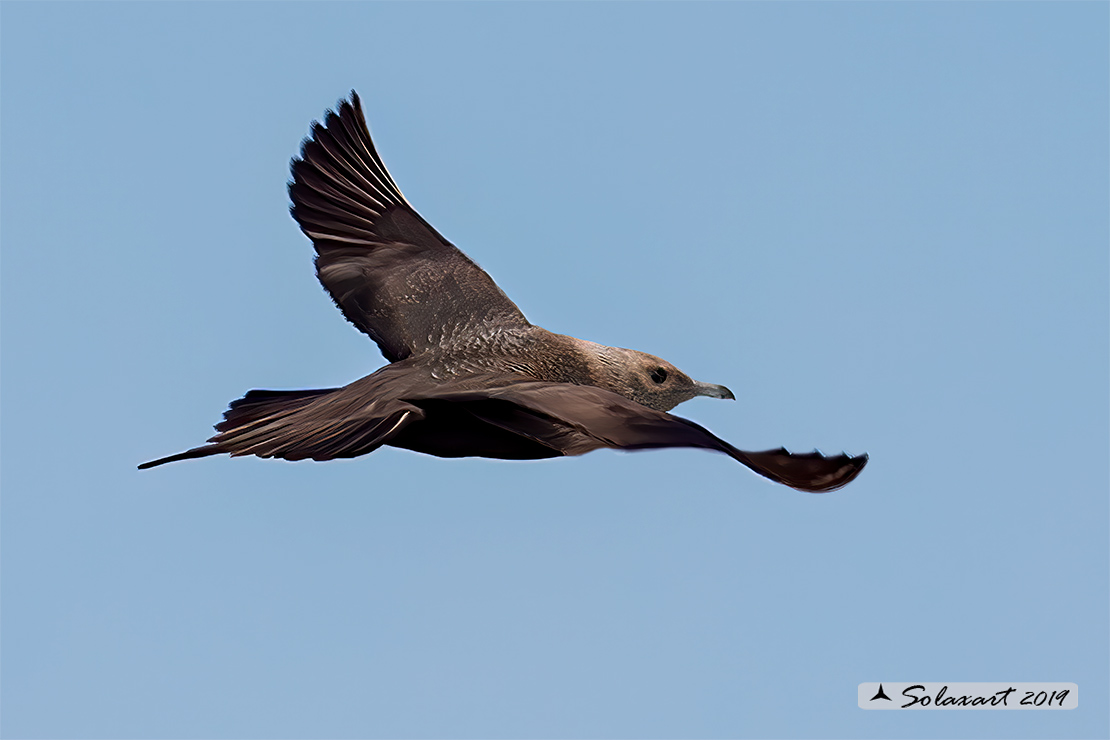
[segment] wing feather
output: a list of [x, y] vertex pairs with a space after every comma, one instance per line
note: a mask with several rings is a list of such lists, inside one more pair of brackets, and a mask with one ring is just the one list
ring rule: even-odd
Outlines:
[[521, 312], [482, 269], [433, 229], [407, 202], [379, 156], [368, 131], [357, 94], [353, 93], [325, 116], [323, 123], [315, 123], [298, 159], [292, 161], [291, 213], [315, 246], [317, 276], [347, 319], [376, 342], [388, 360], [395, 361], [433, 349], [449, 348], [454, 341], [471, 345], [475, 339], [531, 327]]
[[560, 383], [524, 382], [487, 390], [446, 392], [437, 395], [465, 405], [468, 411], [483, 420], [560, 450], [567, 455], [578, 455], [603, 447], [632, 450], [672, 447], [690, 447], [717, 451], [728, 455], [760, 475], [799, 490], [818, 493], [838, 489], [857, 477], [868, 461], [867, 455], [852, 456], [844, 454], [828, 457], [816, 451], [809, 453], [791, 453], [784, 448], [753, 452], [738, 449], [692, 421], [647, 407], [601, 388]]

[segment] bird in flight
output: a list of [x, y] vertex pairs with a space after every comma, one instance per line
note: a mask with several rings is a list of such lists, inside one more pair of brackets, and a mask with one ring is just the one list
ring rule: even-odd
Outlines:
[[702, 448], [722, 452], [769, 479], [803, 491], [826, 492], [853, 481], [867, 463], [867, 455], [792, 453], [783, 448], [756, 452], [739, 450], [695, 423], [666, 412], [695, 396], [734, 399], [728, 387], [696, 381], [667, 361], [639, 351], [606, 346], [549, 331], [531, 324], [488, 274], [429, 225], [407, 201], [382, 162], [369, 133], [357, 94], [353, 92], [311, 130], [292, 166], [291, 214], [314, 245], [317, 277], [348, 321], [375, 341], [390, 364], [341, 388], [306, 390], [253, 390], [232, 403], [206, 445], [139, 465], [140, 469], [223, 453], [292, 460], [360, 457], [386, 444], [441, 457], [475, 456], [504, 459], [537, 459], [580, 454], [603, 448], [630, 450], [671, 447]]

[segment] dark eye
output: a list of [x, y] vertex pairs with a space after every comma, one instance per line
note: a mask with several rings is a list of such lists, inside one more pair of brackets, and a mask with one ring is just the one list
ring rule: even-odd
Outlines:
[[657, 384], [661, 384], [666, 381], [667, 377], [667, 371], [663, 368], [657, 368], [651, 372], [650, 376], [653, 381]]

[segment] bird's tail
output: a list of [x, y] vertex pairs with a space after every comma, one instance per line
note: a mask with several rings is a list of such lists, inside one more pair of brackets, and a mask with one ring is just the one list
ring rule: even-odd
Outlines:
[[276, 456], [282, 444], [281, 432], [288, 427], [288, 418], [310, 404], [319, 397], [333, 392], [338, 389], [315, 389], [286, 391], [252, 390], [242, 398], [232, 402], [224, 415], [224, 420], [214, 427], [219, 433], [208, 440], [208, 444], [139, 465], [138, 469], [147, 469], [167, 463], [225, 453], [236, 455], [254, 454], [265, 457]]

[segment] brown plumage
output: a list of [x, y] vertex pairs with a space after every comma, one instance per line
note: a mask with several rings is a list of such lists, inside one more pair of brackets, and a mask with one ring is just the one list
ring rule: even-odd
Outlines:
[[224, 453], [294, 460], [356, 457], [386, 444], [443, 457], [479, 456], [506, 459], [533, 459], [582, 454], [600, 448], [700, 447], [726, 453], [757, 473], [800, 490], [818, 492], [836, 489], [858, 476], [868, 456], [794, 454], [781, 449], [758, 452], [741, 452], [696, 424], [665, 412], [697, 395], [733, 399], [727, 387], [695, 381], [665, 360], [637, 351], [600, 345], [534, 327], [484, 271], [433, 229], [407, 202], [378, 156], [365, 122], [358, 96], [354, 93], [317, 124], [292, 165], [291, 213], [315, 246], [317, 276], [347, 319], [374, 340], [391, 364], [340, 389], [252, 392], [232, 403], [209, 444], [140, 465], [141, 470], [174, 461]]

